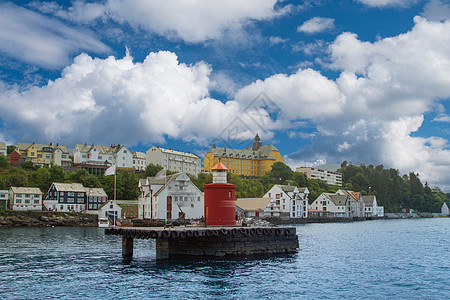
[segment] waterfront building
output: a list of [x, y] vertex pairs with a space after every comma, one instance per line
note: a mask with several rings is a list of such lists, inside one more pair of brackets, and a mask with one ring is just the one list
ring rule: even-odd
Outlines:
[[270, 216], [278, 217], [301, 218], [308, 218], [308, 198], [309, 192], [308, 188], [304, 187], [299, 188], [295, 186], [287, 185], [275, 185], [262, 197], [271, 199], [270, 204], [271, 213]]
[[450, 216], [450, 201], [445, 201], [442, 206], [441, 209], [441, 211], [442, 215], [446, 216]]
[[111, 224], [115, 224], [116, 221], [121, 218], [122, 210], [121, 206], [115, 201], [114, 200], [110, 200], [106, 202], [99, 208], [98, 214], [99, 218], [101, 217], [105, 217], [109, 219], [111, 223]]
[[330, 193], [323, 193], [318, 196], [310, 206], [310, 208], [314, 210], [323, 212], [324, 217], [325, 216], [343, 218], [352, 218], [352, 213], [350, 203], [350, 197], [348, 194], [342, 195]]
[[349, 197], [350, 203], [351, 217], [357, 218], [361, 218], [364, 217], [365, 207], [364, 201], [362, 200], [360, 192], [356, 192], [352, 191], [344, 190], [339, 189], [336, 193], [336, 194], [341, 195], [348, 195]]
[[362, 199], [364, 203], [364, 216], [367, 217], [384, 217], [384, 207], [382, 206], [378, 206], [377, 200], [375, 195], [371, 195], [367, 196], [362, 196]]
[[246, 149], [234, 149], [220, 148], [215, 145], [206, 153], [204, 161], [204, 168], [205, 172], [210, 172], [213, 166], [214, 166], [219, 162], [219, 158], [221, 158], [221, 162], [228, 168], [229, 172], [238, 175], [253, 177], [261, 177], [267, 172], [271, 170], [272, 166], [275, 162], [285, 162], [279, 151], [276, 147], [270, 144], [263, 146], [258, 134], [257, 134], [251, 148], [247, 147]]
[[133, 158], [133, 168], [137, 171], [145, 171], [146, 167], [146, 154], [142, 152], [138, 152], [134, 151], [132, 152]]
[[6, 210], [7, 209], [8, 199], [9, 191], [7, 190], [0, 190], [0, 209]]
[[146, 153], [146, 165], [153, 164], [162, 166], [165, 170], [169, 170], [175, 172], [182, 172], [190, 174], [197, 176], [201, 171], [201, 158], [193, 153], [187, 152], [182, 152], [178, 150], [167, 149], [161, 148], [158, 146], [152, 146]]
[[67, 147], [57, 144], [55, 145], [51, 143], [47, 144], [38, 144], [34, 143], [17, 143], [15, 150], [25, 162], [32, 162], [36, 166], [41, 166], [39, 167], [54, 165], [65, 167], [68, 167], [72, 165], [72, 161]]
[[87, 188], [79, 183], [53, 183], [49, 188], [46, 199], [44, 201], [44, 205], [47, 210], [67, 212], [84, 212], [92, 214], [96, 214], [101, 206], [108, 200], [108, 198], [103, 188]]
[[5, 142], [0, 142], [0, 155], [8, 156], [7, 155], [7, 147]]
[[315, 167], [300, 167], [296, 169], [296, 172], [300, 172], [306, 174], [308, 179], [318, 179], [322, 180], [326, 182], [330, 185], [335, 185], [342, 186], [342, 173], [330, 171], [322, 169]]
[[271, 207], [273, 207], [273, 202], [271, 205], [271, 198], [237, 198], [236, 201], [236, 206], [237, 210], [242, 212], [245, 217], [271, 217]]
[[31, 210], [42, 211], [42, 193], [39, 188], [21, 187], [10, 187], [8, 195], [8, 205], [9, 209], [17, 211], [26, 211]]
[[155, 219], [172, 220], [180, 218], [191, 219], [198, 219], [204, 217], [204, 199], [203, 194], [191, 181], [185, 172], [166, 176], [149, 177], [139, 181], [139, 187], [140, 193], [138, 201], [138, 217], [145, 219]]

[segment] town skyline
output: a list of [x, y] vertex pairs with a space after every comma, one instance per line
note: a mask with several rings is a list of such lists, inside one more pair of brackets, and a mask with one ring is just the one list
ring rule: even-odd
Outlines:
[[203, 158], [213, 144], [239, 149], [251, 143], [255, 134], [260, 134], [262, 143], [275, 145], [283, 155], [286, 164], [292, 168], [342, 162], [374, 164], [397, 169], [402, 173], [416, 172], [423, 181], [450, 191], [449, 109], [450, 87], [450, 6], [446, 1], [346, 0], [337, 3], [325, 0], [297, 2], [268, 0], [239, 2], [217, 1], [211, 3], [159, 1], [106, 0], [93, 2], [77, 1], [23, 1], [20, 5], [7, 0], [0, 3], [0, 140], [10, 144], [21, 142], [58, 143], [71, 147], [82, 143], [101, 145], [124, 144], [131, 150], [143, 152], [154, 146], [193, 152]]

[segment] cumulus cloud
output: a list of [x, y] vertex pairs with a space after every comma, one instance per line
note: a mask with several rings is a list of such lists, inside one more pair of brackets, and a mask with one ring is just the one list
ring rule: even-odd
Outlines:
[[449, 19], [450, 19], [450, 4], [448, 1], [436, 0], [432, 0], [426, 4], [424, 8], [424, 12], [421, 14], [424, 16], [428, 19], [430, 20], [437, 21], [443, 21]]
[[53, 14], [75, 21], [86, 22], [99, 18], [110, 18], [119, 23], [127, 23], [134, 27], [171, 38], [180, 38], [187, 42], [196, 43], [212, 39], [219, 39], [225, 34], [238, 35], [248, 23], [254, 20], [260, 20], [271, 19], [290, 12], [294, 8], [290, 5], [275, 7], [277, 0], [248, 0], [244, 1], [234, 0], [217, 0], [209, 1], [193, 0], [150, 0], [146, 1], [136, 0], [108, 0], [103, 4], [95, 4], [82, 1], [76, 1], [73, 6], [66, 11], [59, 7], [45, 7], [41, 9], [53, 10]]
[[251, 119], [252, 108], [244, 115], [238, 102], [233, 101], [223, 102], [209, 97], [211, 67], [204, 62], [188, 65], [179, 62], [177, 57], [173, 52], [162, 51], [157, 53], [150, 53], [142, 63], [134, 62], [129, 53], [122, 60], [111, 56], [106, 59], [93, 58], [85, 54], [78, 55], [72, 64], [64, 69], [61, 77], [42, 87], [34, 87], [21, 91], [16, 88], [3, 86], [0, 92], [0, 109], [4, 123], [9, 129], [10, 136], [20, 137], [20, 141], [33, 140], [60, 142], [70, 145], [82, 142], [94, 142], [98, 144], [122, 143], [132, 145], [139, 143], [162, 143], [166, 137], [204, 144], [208, 143], [210, 138], [217, 137], [239, 114], [241, 122], [246, 125], [236, 138], [247, 139], [253, 135], [257, 126]]
[[329, 30], [334, 28], [334, 19], [328, 18], [319, 17], [315, 17], [311, 19], [306, 21], [300, 26], [297, 29], [298, 32], [302, 32], [310, 34], [317, 33]]
[[[354, 33], [342, 33], [330, 46], [330, 67], [340, 72], [340, 76], [332, 83], [336, 84], [337, 90], [346, 99], [338, 104], [338, 114], [328, 114], [326, 118], [321, 118], [321, 109], [309, 120], [317, 129], [317, 134], [311, 138], [311, 145], [300, 148], [298, 152], [290, 155], [291, 161], [312, 161], [326, 157], [329, 163], [338, 163], [344, 160], [358, 162], [383, 163], [387, 166], [397, 168], [402, 172], [416, 171], [420, 173], [422, 179], [450, 190], [450, 183], [446, 178], [445, 169], [450, 167], [449, 161], [448, 140], [438, 137], [421, 138], [413, 135], [424, 123], [424, 114], [433, 110], [436, 106], [440, 106], [440, 114], [434, 121], [446, 122], [445, 106], [438, 104], [450, 98], [450, 22], [433, 22], [421, 17], [414, 17], [415, 25], [409, 32], [372, 43], [361, 41]], [[300, 104], [295, 112], [303, 111]], [[324, 114], [328, 112], [325, 105]]]
[[393, 6], [402, 7], [408, 7], [413, 4], [418, 2], [421, 0], [356, 0], [359, 2], [367, 6], [372, 7], [376, 7], [380, 8], [385, 7], [395, 7]]
[[97, 53], [107, 53], [111, 49], [103, 43], [91, 33], [87, 31], [82, 31], [70, 28], [56, 20], [45, 17], [32, 11], [15, 5], [10, 3], [0, 3], [0, 51], [9, 56], [28, 63], [51, 69], [59, 68], [67, 64], [70, 60], [70, 55], [80, 51], [91, 51]]

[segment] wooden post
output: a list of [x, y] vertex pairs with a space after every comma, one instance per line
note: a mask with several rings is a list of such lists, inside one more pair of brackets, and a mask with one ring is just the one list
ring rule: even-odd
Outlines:
[[123, 237], [122, 238], [122, 256], [124, 259], [128, 259], [131, 260], [133, 256], [133, 238]]
[[169, 258], [169, 242], [168, 238], [157, 238], [156, 241], [156, 260], [164, 260]]

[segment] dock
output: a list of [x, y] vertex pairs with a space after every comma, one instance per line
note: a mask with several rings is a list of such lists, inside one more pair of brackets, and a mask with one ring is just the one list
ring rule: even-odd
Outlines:
[[296, 228], [280, 227], [232, 227], [220, 226], [222, 227], [176, 227], [172, 228], [154, 227], [114, 227], [105, 229], [105, 235], [117, 235], [122, 236], [122, 255], [124, 259], [132, 259], [133, 255], [133, 243], [134, 239], [156, 239], [156, 260], [165, 260], [178, 257], [236, 257], [258, 255], [265, 255], [294, 253], [298, 252], [299, 244]]

